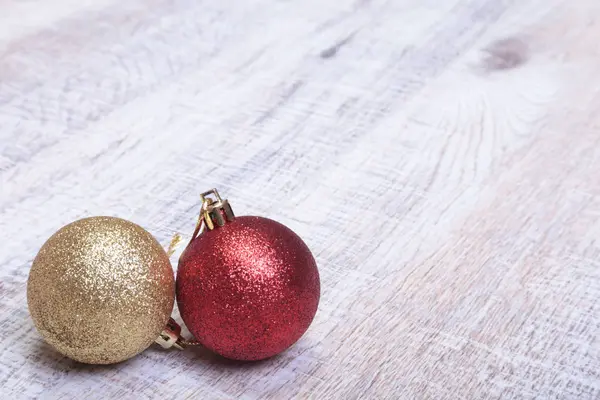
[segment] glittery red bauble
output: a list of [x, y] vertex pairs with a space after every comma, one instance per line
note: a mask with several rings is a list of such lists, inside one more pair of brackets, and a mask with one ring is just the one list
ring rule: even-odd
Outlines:
[[225, 357], [240, 360], [259, 360], [273, 356], [285, 350], [297, 341], [308, 328], [316, 312], [320, 295], [320, 282], [316, 263], [306, 244], [291, 230], [278, 222], [263, 217], [238, 217], [234, 220], [212, 230], [207, 230], [191, 242], [180, 259], [177, 277], [177, 301], [182, 318], [190, 331], [204, 346]]

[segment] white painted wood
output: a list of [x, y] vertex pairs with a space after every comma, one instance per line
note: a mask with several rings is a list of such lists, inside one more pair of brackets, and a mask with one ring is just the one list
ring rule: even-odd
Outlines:
[[[0, 0], [0, 328], [0, 391], [4, 398], [267, 398], [596, 399], [600, 397], [600, 144], [600, 46], [600, 3], [593, 1], [540, 0], [366, 1], [228, 1], [104, 0], [47, 2]], [[41, 341], [27, 313], [25, 285], [30, 264], [41, 244], [62, 225], [88, 215], [115, 215], [140, 223], [166, 245], [174, 232], [191, 233], [198, 206], [198, 193], [215, 186], [231, 200], [237, 213], [270, 216], [297, 230], [313, 250], [320, 266], [323, 294], [316, 320], [300, 342], [279, 357], [256, 364], [230, 363], [201, 350], [176, 353], [152, 348], [126, 363], [104, 367], [81, 366], [59, 355]]]

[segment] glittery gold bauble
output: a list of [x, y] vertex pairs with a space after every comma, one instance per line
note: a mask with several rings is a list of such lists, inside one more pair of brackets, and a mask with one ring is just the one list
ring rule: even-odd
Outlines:
[[36, 327], [45, 340], [63, 354], [78, 361], [93, 364], [108, 364], [123, 361], [136, 355], [151, 345], [165, 327], [172, 311], [174, 300], [174, 275], [168, 256], [159, 243], [146, 230], [135, 224], [115, 217], [93, 217], [74, 222], [60, 229], [43, 246], [34, 260], [29, 277], [27, 289], [28, 306]]

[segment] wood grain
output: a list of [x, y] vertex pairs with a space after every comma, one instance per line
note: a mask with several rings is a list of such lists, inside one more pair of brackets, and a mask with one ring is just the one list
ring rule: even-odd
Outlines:
[[[600, 3], [594, 1], [536, 0], [275, 1], [57, 0], [53, 2], [2, 0], [0, 19], [0, 323], [0, 393], [7, 398], [142, 398], [489, 399], [600, 399], [600, 225], [600, 95]], [[178, 353], [152, 348], [126, 363], [105, 367], [82, 366], [60, 356], [40, 340], [27, 313], [25, 290], [29, 266], [42, 243], [63, 224], [88, 215], [116, 215], [141, 224], [166, 245], [175, 232], [192, 233], [200, 192], [215, 186], [232, 201], [237, 214], [267, 215], [288, 225], [306, 239], [319, 262], [323, 293], [317, 318], [302, 340], [281, 356], [252, 365], [225, 361], [201, 349]]]

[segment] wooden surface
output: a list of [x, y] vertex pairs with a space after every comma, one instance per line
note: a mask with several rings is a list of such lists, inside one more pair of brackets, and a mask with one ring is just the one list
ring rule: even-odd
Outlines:
[[[20, 1], [0, 0], [0, 322], [0, 383], [2, 398], [225, 399], [289, 398], [340, 399], [599, 399], [600, 390], [600, 2], [556, 0], [241, 1], [91, 0]], [[26, 282], [31, 261], [44, 241], [63, 224], [88, 215], [116, 215], [142, 224], [166, 246], [174, 232], [192, 233], [201, 192], [215, 186], [230, 199], [237, 213], [267, 216], [287, 224], [304, 238], [318, 259], [322, 282], [322, 299], [315, 322], [299, 343], [279, 357], [255, 364], [231, 363], [203, 351], [165, 352], [153, 347], [129, 362], [107, 367], [83, 366], [61, 356], [41, 341], [27, 313]]]

